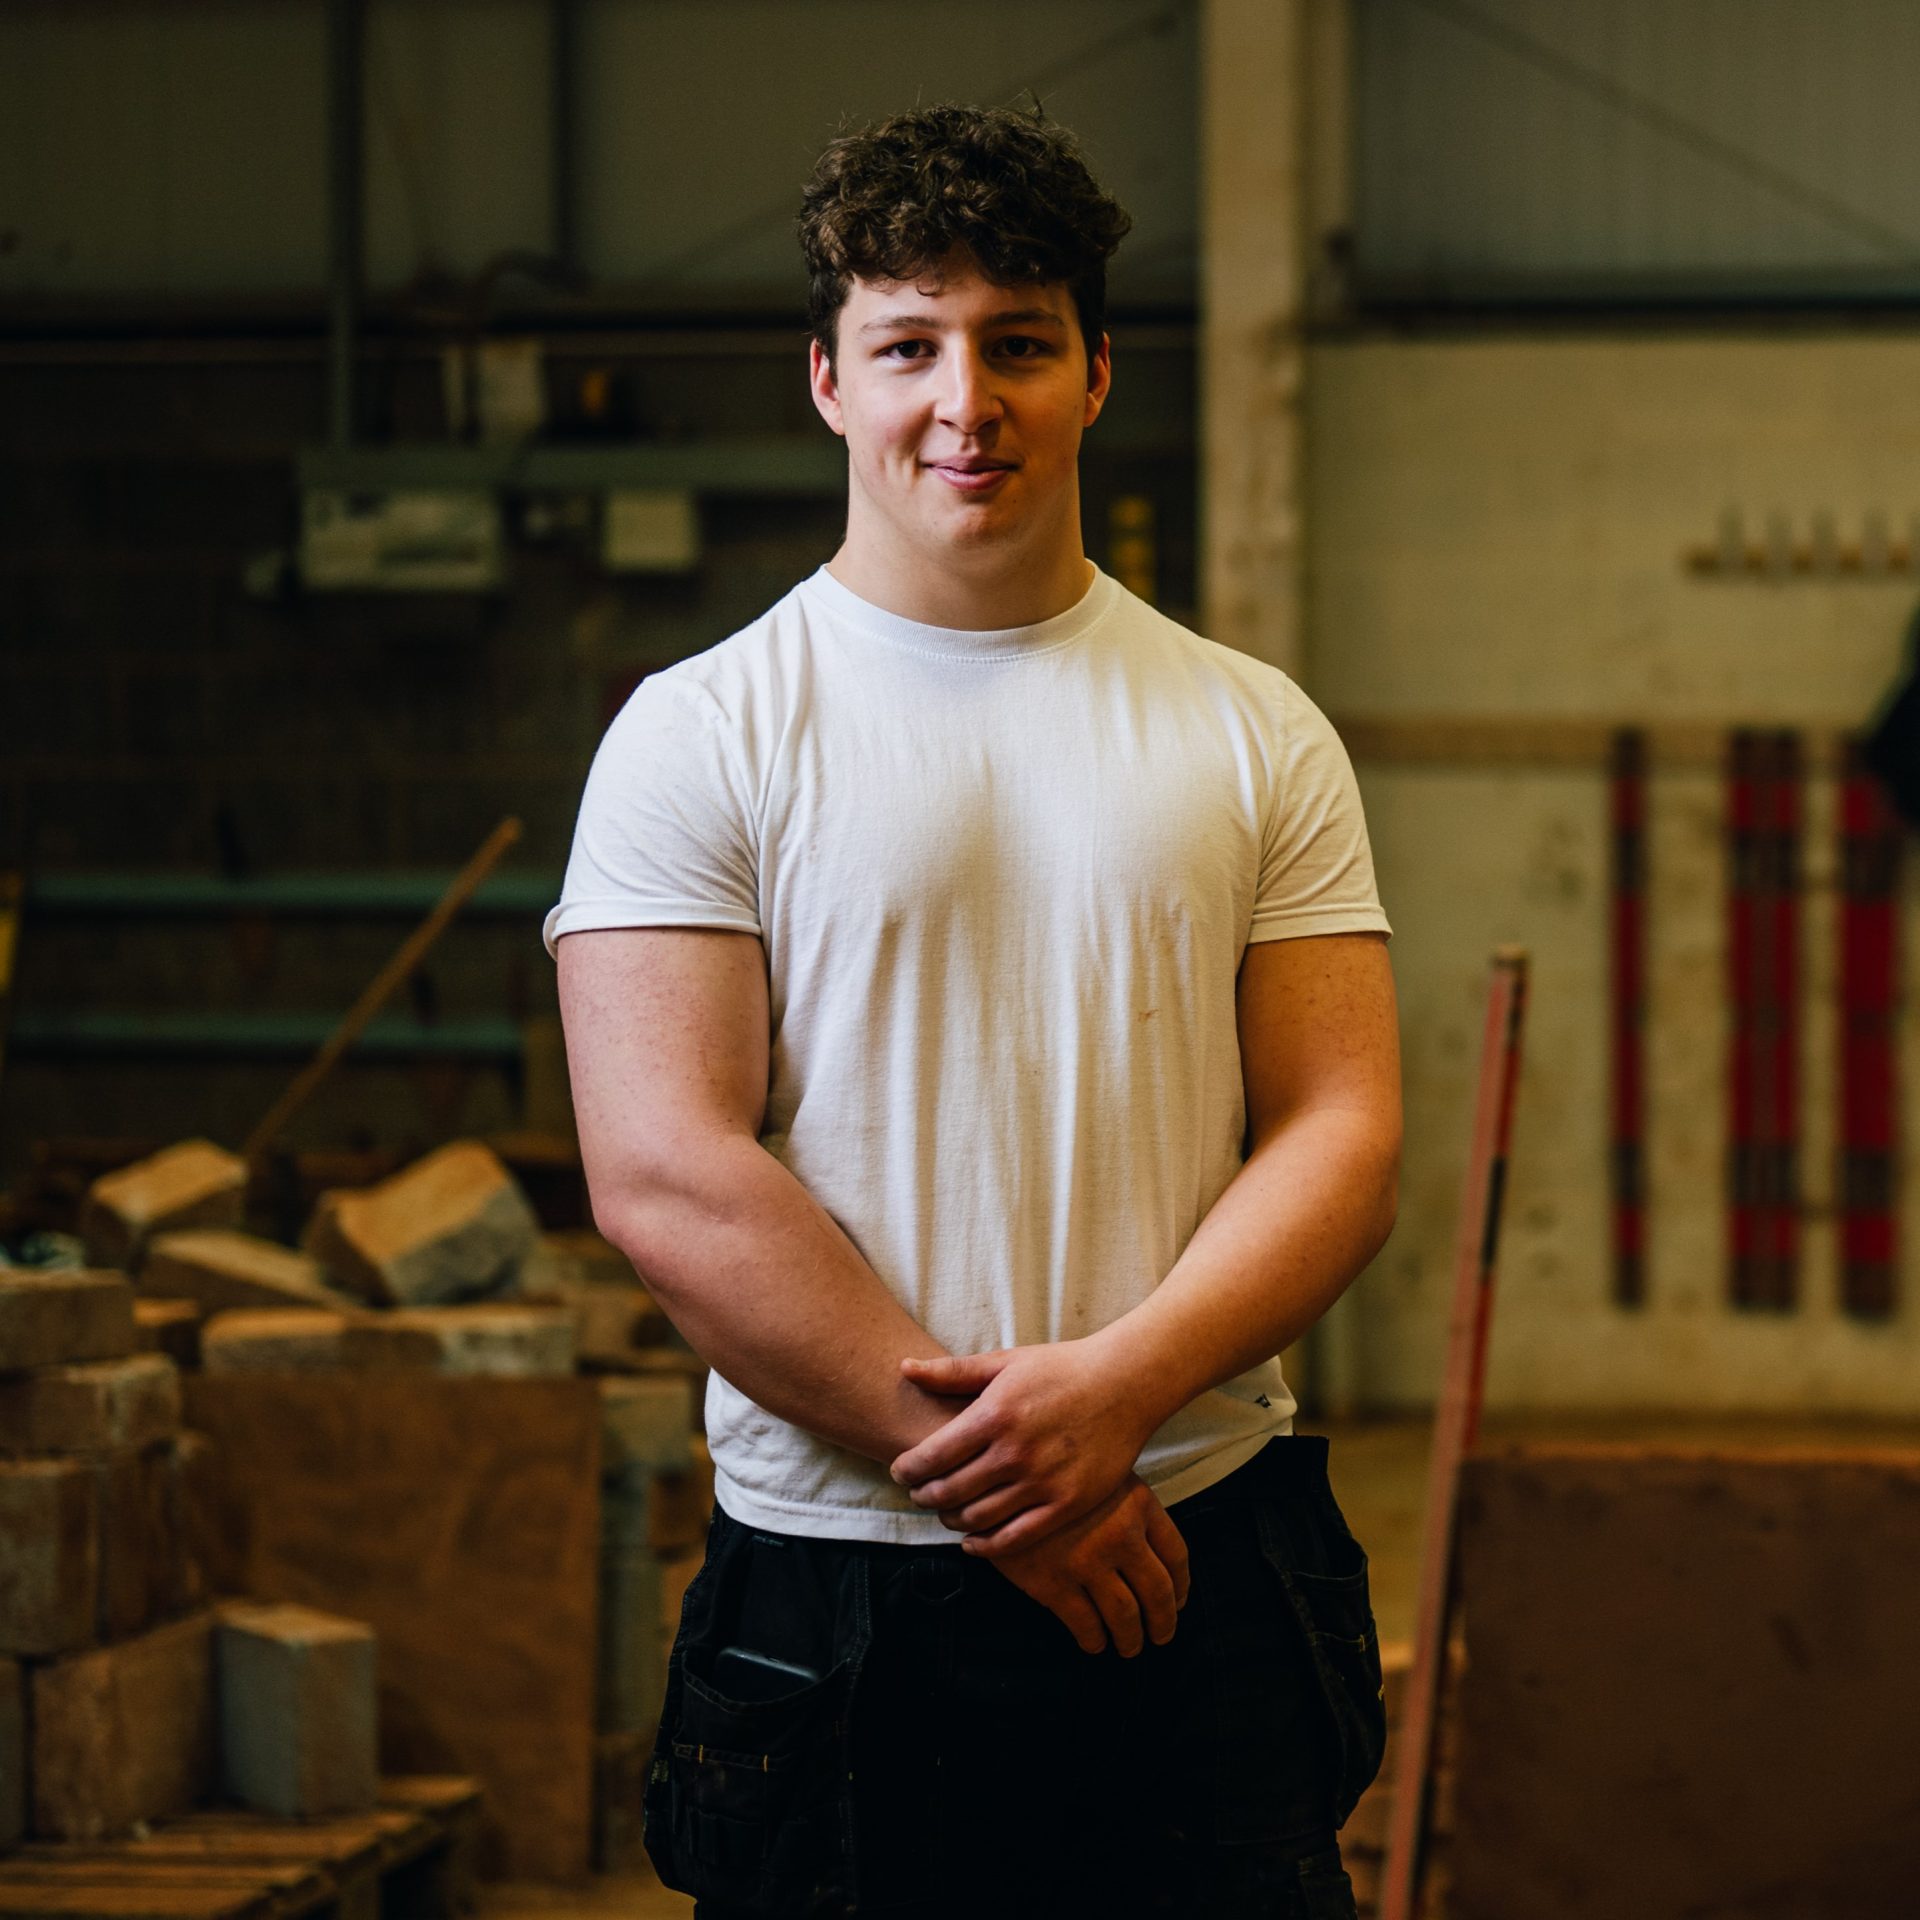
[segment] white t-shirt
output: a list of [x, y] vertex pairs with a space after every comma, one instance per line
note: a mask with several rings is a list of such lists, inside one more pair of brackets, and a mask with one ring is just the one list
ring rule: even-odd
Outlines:
[[[770, 1083], [762, 1141], [835, 1219], [909, 1313], [954, 1354], [1070, 1339], [1112, 1323], [1155, 1289], [1241, 1163], [1245, 1115], [1235, 1011], [1235, 976], [1248, 941], [1387, 928], [1349, 759], [1323, 715], [1278, 669], [1192, 635], [1099, 571], [1079, 603], [1038, 625], [994, 632], [932, 628], [870, 605], [823, 568], [718, 647], [648, 677], [609, 726], [587, 780], [562, 896], [543, 926], [549, 952], [567, 932], [651, 925], [735, 929], [762, 937], [772, 995]], [[950, 1545], [955, 1537], [874, 1463], [770, 1415], [714, 1371], [705, 1410], [720, 1505], [739, 1522], [813, 1536]], [[1138, 1470], [1165, 1503], [1199, 1492], [1290, 1428], [1294, 1404], [1276, 1358], [1200, 1396], [1153, 1434]]]

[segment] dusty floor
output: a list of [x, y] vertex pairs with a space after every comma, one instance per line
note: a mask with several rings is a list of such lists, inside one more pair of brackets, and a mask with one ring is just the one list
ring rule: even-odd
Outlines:
[[[1328, 1425], [1302, 1421], [1302, 1429], [1328, 1432], [1332, 1439], [1331, 1470], [1338, 1498], [1357, 1537], [1370, 1551], [1374, 1608], [1383, 1641], [1408, 1638], [1413, 1617], [1430, 1423], [1423, 1419]], [[1835, 1442], [1920, 1445], [1920, 1430], [1911, 1425], [1748, 1421], [1710, 1423], [1625, 1417], [1607, 1420], [1490, 1420], [1483, 1438], [1486, 1445], [1525, 1439], [1627, 1440], [1789, 1446]], [[586, 1920], [619, 1915], [625, 1920], [686, 1920], [693, 1903], [644, 1874], [603, 1877], [582, 1890], [497, 1885], [488, 1889], [482, 1912], [490, 1920], [539, 1915], [548, 1920]]]

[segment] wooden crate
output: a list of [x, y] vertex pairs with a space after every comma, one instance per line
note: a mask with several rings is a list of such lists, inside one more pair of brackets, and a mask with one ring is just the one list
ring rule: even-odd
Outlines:
[[31, 1843], [0, 1860], [0, 1916], [5, 1920], [399, 1920], [448, 1920], [474, 1909], [480, 1792], [475, 1781], [448, 1777], [394, 1777], [382, 1782], [379, 1806], [369, 1813], [292, 1822], [230, 1809], [207, 1810], [157, 1824], [141, 1836], [104, 1844]]

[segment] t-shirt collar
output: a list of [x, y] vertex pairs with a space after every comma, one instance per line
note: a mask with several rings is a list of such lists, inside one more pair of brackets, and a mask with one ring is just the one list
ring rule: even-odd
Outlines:
[[801, 584], [803, 591], [823, 606], [835, 620], [872, 636], [914, 650], [957, 657], [990, 658], [1028, 657], [1081, 639], [1109, 610], [1117, 583], [1096, 564], [1087, 590], [1072, 606], [1044, 621], [1003, 629], [955, 629], [915, 621], [878, 606], [850, 590], [823, 564]]

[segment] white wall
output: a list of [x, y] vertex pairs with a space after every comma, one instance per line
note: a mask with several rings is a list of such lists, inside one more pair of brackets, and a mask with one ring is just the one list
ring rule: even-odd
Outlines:
[[[1831, 1219], [1833, 893], [1832, 782], [1810, 782], [1804, 941], [1804, 1308], [1788, 1318], [1737, 1314], [1724, 1306], [1724, 912], [1720, 778], [1686, 746], [1652, 780], [1649, 1306], [1635, 1314], [1610, 1304], [1607, 1193], [1607, 831], [1604, 775], [1578, 751], [1582, 720], [1719, 727], [1752, 721], [1830, 730], [1860, 724], [1896, 676], [1919, 582], [1702, 580], [1681, 564], [1731, 504], [1755, 527], [1771, 512], [1833, 512], [1843, 536], [1877, 509], [1899, 530], [1920, 506], [1920, 339], [1866, 336], [1360, 341], [1314, 349], [1307, 378], [1310, 684], [1318, 700], [1378, 749], [1359, 765], [1395, 947], [1406, 1037], [1409, 1140], [1401, 1227], [1354, 1297], [1364, 1388], [1381, 1405], [1428, 1402], [1437, 1385], [1487, 952], [1500, 941], [1532, 949], [1535, 983], [1489, 1383], [1492, 1405], [1920, 1412], [1920, 1035], [1904, 1020], [1906, 1298], [1891, 1325], [1856, 1325], [1839, 1314]], [[1488, 736], [1521, 759], [1418, 763], [1419, 721], [1495, 720]], [[1906, 978], [1920, 953], [1914, 858], [1905, 899]]]

